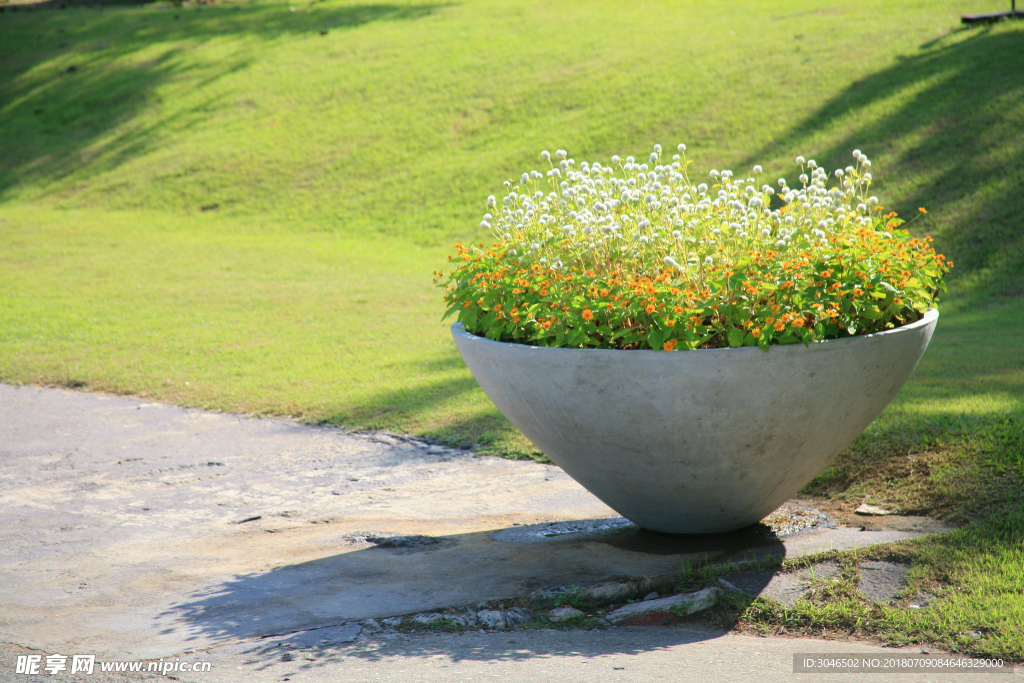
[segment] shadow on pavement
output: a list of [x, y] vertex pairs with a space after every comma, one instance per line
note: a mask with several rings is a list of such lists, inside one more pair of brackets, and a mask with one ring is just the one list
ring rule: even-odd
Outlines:
[[[663, 586], [677, 587], [682, 567], [784, 556], [787, 549], [769, 528], [762, 525], [727, 534], [679, 536], [650, 532], [627, 523], [603, 527], [600, 520], [585, 520], [598, 524], [572, 533], [544, 535], [553, 525], [536, 525], [536, 534], [528, 527], [512, 527], [492, 532], [414, 538], [411, 543], [381, 544], [261, 573], [242, 575], [173, 608], [161, 617], [172, 622], [162, 633], [182, 628], [196, 637], [230, 640], [265, 638], [234, 647], [254, 661], [270, 662], [288, 651], [278, 645], [285, 634], [310, 629], [298, 649], [329, 650], [341, 624], [369, 618], [442, 610], [449, 605], [463, 605], [473, 610], [531, 605], [527, 596], [537, 591], [559, 591], [617, 581], [627, 582], [653, 577]], [[531, 630], [511, 632], [527, 640], [507, 639], [509, 650], [496, 649], [495, 643], [459, 649], [459, 658], [536, 658], [557, 652], [543, 638], [526, 647]], [[488, 606], [474, 588], [478, 577], [497, 573], [513, 577], [503, 595], [492, 595]], [[437, 645], [427, 640], [403, 639], [400, 653], [414, 657], [436, 651]], [[550, 604], [532, 603], [535, 624], [552, 608]], [[363, 648], [349, 655], [372, 659], [380, 653], [377, 648]], [[639, 582], [635, 590], [646, 593], [652, 584]], [[643, 595], [624, 595], [617, 602], [638, 599]], [[642, 651], [642, 647], [628, 645], [624, 652]], [[328, 652], [316, 665], [333, 661]], [[351, 534], [347, 542], [366, 542]]]

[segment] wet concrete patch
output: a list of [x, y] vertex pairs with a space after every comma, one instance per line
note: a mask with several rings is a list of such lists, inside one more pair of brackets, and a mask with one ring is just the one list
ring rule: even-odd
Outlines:
[[864, 596], [878, 603], [890, 603], [903, 588], [910, 567], [902, 563], [883, 561], [862, 561], [860, 565], [860, 577], [858, 588]]
[[797, 600], [806, 596], [808, 590], [813, 582], [838, 577], [842, 569], [836, 562], [826, 561], [817, 563], [793, 572], [766, 571], [760, 572], [741, 572], [727, 575], [719, 578], [719, 583], [726, 588], [740, 592], [753, 597], [759, 597], [774, 600], [789, 608], [793, 607]]

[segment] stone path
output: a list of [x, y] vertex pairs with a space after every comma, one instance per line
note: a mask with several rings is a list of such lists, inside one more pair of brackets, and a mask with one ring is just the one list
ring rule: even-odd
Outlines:
[[[527, 596], [555, 587], [625, 585], [642, 594], [668, 584], [683, 562], [736, 561], [773, 554], [797, 555], [913, 537], [924, 531], [900, 529], [820, 528], [779, 538], [759, 531], [688, 539], [644, 532], [622, 520], [554, 466], [486, 457], [383, 434], [353, 434], [281, 420], [255, 420], [128, 399], [51, 389], [0, 385], [0, 638], [11, 651], [26, 647], [43, 652], [86, 652], [109, 658], [158, 658], [205, 650], [242, 663], [254, 643], [291, 640], [295, 647], [343, 646], [365, 629], [358, 623]], [[745, 590], [773, 590], [771, 577], [758, 589], [755, 577]]]

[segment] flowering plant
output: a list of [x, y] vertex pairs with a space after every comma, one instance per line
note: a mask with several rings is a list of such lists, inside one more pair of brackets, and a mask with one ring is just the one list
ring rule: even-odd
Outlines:
[[469, 332], [495, 340], [542, 346], [664, 350], [788, 344], [871, 333], [915, 322], [933, 303], [952, 264], [930, 246], [930, 238], [918, 239], [899, 228], [904, 222], [869, 195], [871, 160], [855, 149], [855, 164], [829, 174], [812, 160], [796, 159], [802, 169], [797, 190], [781, 177], [777, 189], [759, 184], [760, 165], [745, 179], [727, 171], [710, 170], [710, 184], [690, 182], [684, 144], [669, 164], [656, 144], [647, 164], [612, 156], [611, 165], [576, 163], [563, 151], [540, 154], [551, 169], [523, 174], [518, 185], [506, 180], [507, 195], [500, 201], [490, 195], [481, 228], [492, 229], [497, 239], [491, 246], [457, 244], [449, 260], [454, 270], [435, 272], [435, 284], [444, 290], [448, 316], [454, 313]]

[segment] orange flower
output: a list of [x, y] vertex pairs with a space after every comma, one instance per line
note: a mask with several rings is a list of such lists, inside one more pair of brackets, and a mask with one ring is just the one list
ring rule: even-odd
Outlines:
[[665, 351], [671, 351], [675, 350], [678, 344], [678, 341], [674, 339], [671, 339], [663, 343], [662, 348]]
[[785, 328], [785, 324], [780, 321], [775, 323], [774, 327], [776, 331], [783, 331]]
[[798, 327], [796, 328], [803, 327], [805, 323], [805, 322], [803, 318], [797, 317], [791, 323], [793, 327]]
[[676, 323], [676, 321], [674, 320], [668, 320], [667, 319], [666, 324], [668, 327], [674, 327]]
[[551, 325], [552, 324], [550, 320], [548, 320], [543, 323], [542, 322], [542, 326], [546, 329], [549, 329]]
[[656, 308], [653, 304], [649, 304], [645, 309], [646, 313], [650, 314], [655, 312]]
[[544, 289], [540, 290], [540, 295], [542, 296], [546, 296], [548, 295], [548, 291], [547, 289]]
[[761, 329], [759, 328], [754, 328], [751, 332], [755, 339], [760, 338], [761, 334]]
[[502, 305], [500, 304], [496, 304], [493, 306], [493, 310], [497, 312], [500, 311], [501, 311]]
[[609, 289], [604, 289], [599, 292], [600, 296], [605, 297], [609, 295], [610, 291]]
[[593, 319], [593, 312], [588, 309], [584, 309], [582, 313], [582, 317], [586, 320], [588, 321]]

